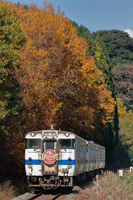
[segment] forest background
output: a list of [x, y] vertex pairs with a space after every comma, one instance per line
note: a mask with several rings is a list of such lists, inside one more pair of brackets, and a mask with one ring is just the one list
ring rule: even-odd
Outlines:
[[100, 31], [90, 34], [89, 30], [81, 25], [81, 26], [65, 17], [64, 13], [58, 8], [58, 14], [56, 14], [53, 6], [45, 1], [43, 9], [39, 9], [35, 5], [29, 6], [17, 5], [0, 0], [0, 111], [0, 161], [1, 159], [0, 171], [3, 176], [3, 180], [8, 177], [14, 181], [15, 177], [19, 179], [25, 178], [24, 163], [24, 139], [26, 133], [34, 130], [49, 129], [52, 123], [55, 129], [60, 129], [74, 132], [88, 140], [92, 140], [106, 147], [106, 167], [111, 168], [112, 166], [117, 168], [129, 166], [133, 164], [133, 136], [132, 131], [133, 123], [132, 100], [133, 96], [132, 89], [133, 80], [132, 76], [133, 70], [133, 39], [126, 33], [118, 30], [106, 31]]

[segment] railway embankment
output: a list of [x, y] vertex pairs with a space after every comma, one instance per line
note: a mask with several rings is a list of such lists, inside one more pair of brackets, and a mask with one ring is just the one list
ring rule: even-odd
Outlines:
[[[103, 199], [108, 200], [112, 199], [123, 200], [132, 200], [133, 198], [133, 171], [132, 169], [130, 173], [130, 168], [125, 168], [127, 169], [122, 169], [123, 171], [123, 175], [121, 178], [118, 173], [119, 172], [107, 171], [96, 177], [97, 178], [90, 181], [90, 180], [83, 183], [79, 185], [75, 185], [72, 190], [71, 190], [64, 188], [58, 189], [53, 191], [38, 193], [28, 193], [28, 192], [20, 196], [13, 198], [11, 198], [8, 196], [3, 199], [8, 200], [8, 199], [17, 200], [26, 200], [31, 199], [42, 200], [55, 200], [53, 199], [60, 200], [89, 200], [101, 200]], [[2, 199], [0, 195], [0, 199]], [[1, 191], [0, 194], [1, 196]]]

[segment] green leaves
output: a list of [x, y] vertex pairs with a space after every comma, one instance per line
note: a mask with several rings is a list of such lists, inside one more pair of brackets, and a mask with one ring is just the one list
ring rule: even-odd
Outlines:
[[122, 136], [124, 143], [130, 147], [131, 146], [133, 146], [133, 136], [132, 132], [133, 128], [133, 114], [132, 110], [129, 110], [127, 113], [126, 109], [125, 105], [124, 107], [122, 102], [119, 97], [117, 100], [118, 105], [118, 109], [119, 119], [120, 130], [122, 134]]
[[8, 3], [0, 2], [0, 18], [1, 22], [0, 33], [0, 99], [1, 115], [1, 119], [4, 119], [7, 115], [11, 115], [9, 113], [18, 114], [20, 105], [21, 103], [21, 99], [18, 95], [19, 91], [19, 84], [16, 79], [15, 76], [15, 67], [18, 67], [19, 64], [18, 49], [20, 49], [21, 45], [24, 41], [24, 37], [19, 25], [19, 18], [16, 14], [16, 10], [15, 12], [16, 7], [12, 4], [8, 7], [7, 4]]
[[126, 33], [122, 31], [116, 30], [111, 30], [107, 31], [102, 31], [94, 32], [91, 36], [92, 39], [95, 39], [97, 34], [99, 34], [103, 39], [106, 45], [107, 51], [108, 49], [109, 57], [110, 57], [112, 66], [114, 66], [118, 63], [125, 63], [127, 64], [133, 62], [133, 39]]

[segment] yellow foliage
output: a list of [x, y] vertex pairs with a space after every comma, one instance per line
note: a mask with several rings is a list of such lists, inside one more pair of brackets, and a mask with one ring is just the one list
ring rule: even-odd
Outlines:
[[[86, 59], [86, 42], [82, 39], [78, 37], [76, 28], [72, 26], [70, 20], [63, 16], [65, 15], [59, 11], [58, 16], [54, 12], [54, 8], [45, 2], [44, 9], [40, 10], [34, 6], [28, 8], [25, 13], [20, 6], [18, 13], [21, 19], [21, 26], [24, 31], [27, 42], [20, 51], [20, 55], [22, 62], [21, 68], [16, 73], [20, 82], [24, 89], [22, 92], [23, 99], [29, 109], [29, 112], [36, 112], [36, 107], [39, 112], [34, 115], [32, 119], [34, 123], [39, 125], [36, 118], [40, 118], [39, 115], [41, 116], [40, 126], [50, 127], [51, 123], [58, 127], [62, 127], [62, 123], [68, 123], [68, 126], [74, 125], [72, 127], [81, 126], [87, 130], [92, 130], [96, 125], [94, 122], [96, 117], [102, 117], [101, 124], [104, 125], [111, 120], [113, 115], [115, 102], [111, 96], [111, 92], [107, 91], [102, 76], [102, 72], [98, 70], [94, 62], [94, 58]], [[82, 124], [86, 124], [83, 127]]]
[[119, 122], [120, 130], [123, 135], [124, 139], [126, 144], [130, 146], [133, 144], [133, 136], [132, 132], [133, 128], [133, 114], [132, 110], [129, 110], [129, 112], [126, 111], [126, 106], [123, 106], [123, 104], [120, 98], [118, 98], [117, 101], [118, 108]]
[[117, 98], [118, 111], [118, 115], [121, 116], [125, 116], [127, 114], [126, 111], [126, 106], [123, 106], [123, 104], [120, 98]]
[[[23, 170], [22, 166], [24, 165], [24, 139], [25, 133], [34, 130], [45, 129], [49, 129], [52, 123], [56, 129], [68, 130], [78, 134], [86, 133], [90, 138], [101, 139], [101, 135], [98, 133], [93, 137], [92, 132], [97, 128], [104, 128], [107, 122], [111, 122], [114, 112], [115, 101], [111, 96], [111, 92], [106, 90], [105, 82], [102, 76], [102, 72], [98, 70], [93, 57], [86, 60], [86, 42], [77, 36], [77, 29], [73, 26], [69, 19], [65, 17], [64, 13], [61, 13], [58, 7], [58, 15], [54, 13], [54, 9], [52, 5], [45, 2], [43, 9], [39, 9], [34, 5], [29, 6], [26, 11], [22, 5], [17, 7], [15, 4], [5, 2], [0, 0], [0, 4], [8, 7], [8, 17], [12, 17], [12, 13], [18, 19], [16, 24], [14, 23], [11, 29], [14, 33], [14, 44], [16, 40], [14, 29], [15, 26], [19, 27], [23, 30], [26, 41], [21, 49], [16, 49], [17, 52], [21, 60], [21, 65], [19, 69], [16, 68], [16, 77], [21, 86], [21, 96], [26, 106], [25, 111], [16, 119], [14, 116], [8, 123], [12, 134], [5, 148], [12, 155], [14, 155], [16, 169]], [[12, 45], [11, 48], [15, 48]]]
[[18, 53], [21, 59], [21, 64], [20, 69], [16, 69], [16, 76], [23, 89], [21, 95], [26, 105], [27, 109], [23, 115], [30, 122], [25, 124], [25, 129], [32, 131], [29, 129], [40, 129], [49, 128], [52, 123], [55, 127], [77, 129], [89, 132], [95, 129], [97, 123], [101, 123], [101, 127], [105, 127], [106, 123], [112, 120], [114, 110], [115, 102], [111, 96], [111, 92], [106, 90], [104, 80], [102, 76], [102, 72], [98, 70], [93, 58], [86, 59], [86, 42], [82, 39], [78, 37], [76, 28], [72, 26], [72, 24], [69, 19], [65, 17], [64, 13], [61, 13], [58, 7], [58, 15], [54, 13], [55, 11], [54, 7], [45, 1], [43, 9], [39, 9], [35, 5], [29, 6], [27, 10], [24, 9], [22, 5], [18, 7], [12, 4], [5, 3], [9, 6], [10, 12], [16, 12], [16, 14], [20, 19], [20, 26], [24, 33], [26, 42]]

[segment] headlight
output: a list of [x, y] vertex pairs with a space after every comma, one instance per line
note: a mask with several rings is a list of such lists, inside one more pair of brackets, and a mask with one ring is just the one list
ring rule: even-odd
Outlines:
[[69, 137], [70, 133], [67, 132], [65, 135], [67, 137]]
[[31, 132], [31, 136], [34, 137], [35, 135], [35, 133], [33, 132]]
[[32, 161], [32, 159], [33, 158], [29, 157], [29, 161]]
[[69, 156], [68, 161], [71, 161], [71, 158]]

